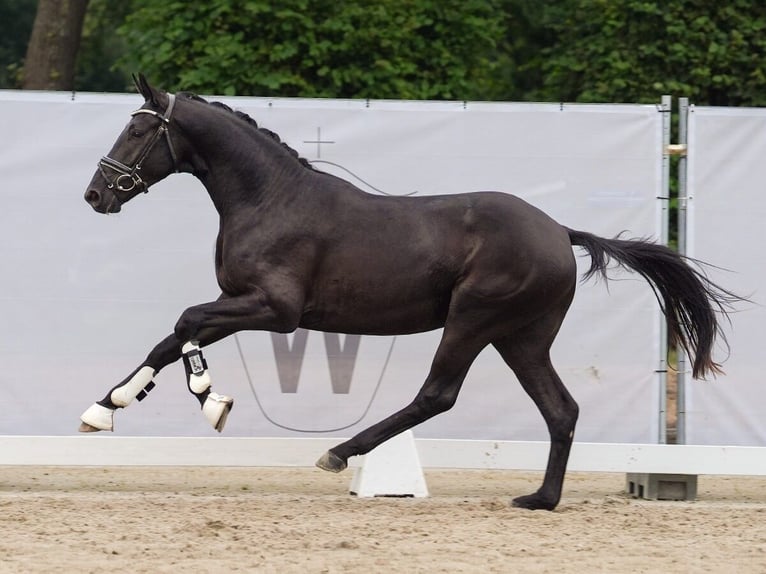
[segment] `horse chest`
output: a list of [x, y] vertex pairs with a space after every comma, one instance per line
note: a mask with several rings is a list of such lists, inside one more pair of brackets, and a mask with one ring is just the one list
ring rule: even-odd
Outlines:
[[223, 293], [227, 295], [238, 295], [246, 293], [259, 283], [258, 278], [259, 273], [252, 258], [232, 250], [225, 250], [219, 241], [219, 247], [216, 253], [216, 264], [215, 269], [217, 282]]
[[288, 291], [294, 292], [302, 282], [300, 278], [306, 274], [306, 269], [311, 266], [300, 250], [292, 249], [276, 240], [275, 244], [284, 246], [275, 250], [271, 245], [265, 248], [261, 247], [261, 242], [239, 238], [235, 241], [219, 241], [216, 253], [216, 279], [223, 293], [229, 296], [242, 295], [257, 289], [272, 294]]

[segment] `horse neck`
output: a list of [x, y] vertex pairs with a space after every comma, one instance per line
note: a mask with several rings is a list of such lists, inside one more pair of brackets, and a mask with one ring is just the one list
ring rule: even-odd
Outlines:
[[240, 120], [230, 113], [200, 102], [189, 102], [192, 113], [185, 116], [190, 119], [178, 118], [192, 150], [193, 171], [206, 188], [219, 214], [224, 217], [231, 213], [240, 212], [242, 207], [273, 203], [277, 200], [290, 201], [289, 195], [299, 188], [295, 181], [306, 176], [309, 171], [267, 134]]

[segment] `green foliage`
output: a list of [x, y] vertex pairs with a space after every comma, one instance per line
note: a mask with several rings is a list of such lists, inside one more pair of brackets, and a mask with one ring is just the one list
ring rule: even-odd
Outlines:
[[156, 79], [169, 89], [181, 88], [206, 93], [291, 96], [422, 99], [478, 99], [493, 89], [498, 62], [497, 53], [504, 36], [504, 13], [498, 9], [499, 0], [348, 0], [341, 2], [334, 0], [214, 0], [196, 3], [172, 1], [135, 0], [135, 10], [119, 30], [132, 50], [121, 62]]
[[544, 50], [543, 81], [534, 94], [542, 99], [558, 101], [599, 101], [656, 102], [660, 94], [687, 96], [696, 104], [719, 105], [766, 105], [766, 12], [762, 1], [740, 0], [721, 2], [712, 0], [562, 0], [541, 23], [557, 40]]
[[26, 48], [31, 32], [36, 12], [37, 0], [0, 0], [0, 22], [4, 23], [4, 33], [0, 35], [0, 89], [14, 88], [17, 84], [17, 73], [20, 68], [26, 53]]
[[75, 84], [77, 90], [103, 92], [123, 92], [129, 90], [132, 85], [130, 74], [117, 66], [116, 62], [127, 50], [125, 43], [115, 32], [115, 24], [123, 22], [132, 9], [132, 2], [124, 0], [90, 0], [83, 27]]
[[[766, 106], [766, 11], [763, 0], [501, 0], [211, 0], [202, 3], [174, 0], [90, 0], [81, 46], [76, 84], [77, 90], [124, 91], [130, 87], [130, 73], [141, 71], [167, 89], [223, 94], [368, 98], [640, 102], [657, 102], [660, 95], [687, 96], [696, 104]], [[0, 40], [0, 87], [14, 87], [15, 75], [23, 61], [35, 13], [36, 0], [0, 0], [0, 21], [6, 25]]]
[[552, 28], [548, 23], [557, 20], [561, 2], [557, 0], [504, 0], [503, 9], [506, 14], [506, 41], [503, 46], [504, 58], [501, 63], [503, 75], [499, 78], [496, 93], [500, 94], [499, 99], [522, 101], [538, 99], [537, 90], [544, 82], [543, 69], [546, 49], [556, 45], [556, 38]]

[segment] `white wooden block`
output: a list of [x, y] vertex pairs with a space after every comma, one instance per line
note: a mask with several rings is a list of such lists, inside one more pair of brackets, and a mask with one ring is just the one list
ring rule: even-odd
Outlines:
[[356, 469], [349, 489], [350, 493], [355, 494], [360, 497], [393, 496], [410, 497], [428, 497], [428, 492], [412, 431], [406, 431], [383, 443], [366, 455], [362, 465]]

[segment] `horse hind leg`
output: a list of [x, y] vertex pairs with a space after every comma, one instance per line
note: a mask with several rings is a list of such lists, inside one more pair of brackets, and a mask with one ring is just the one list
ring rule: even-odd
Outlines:
[[399, 411], [356, 435], [351, 439], [327, 451], [316, 463], [319, 468], [333, 472], [340, 472], [346, 468], [350, 457], [365, 454], [392, 437], [438, 414], [449, 410], [455, 403], [462, 384], [473, 361], [485, 345], [477, 343], [476, 339], [447, 326], [434, 359], [428, 376], [423, 386], [411, 403]]
[[566, 389], [551, 363], [549, 355], [549, 344], [537, 333], [524, 332], [493, 344], [505, 361], [513, 370], [522, 386], [541, 412], [549, 431], [551, 441], [548, 461], [542, 486], [534, 493], [513, 499], [513, 506], [534, 510], [539, 509], [552, 510], [559, 504], [567, 464], [579, 411], [578, 405]]

